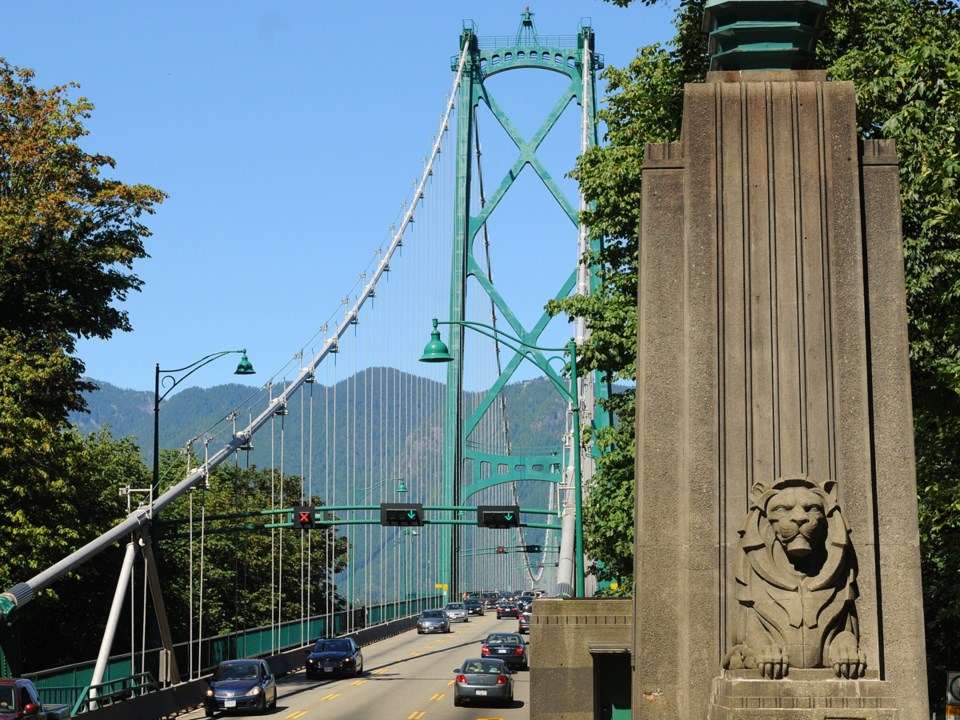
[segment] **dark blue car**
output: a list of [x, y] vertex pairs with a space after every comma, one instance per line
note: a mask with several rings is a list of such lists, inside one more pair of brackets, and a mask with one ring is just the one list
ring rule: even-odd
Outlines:
[[268, 708], [276, 708], [278, 693], [276, 680], [267, 663], [260, 659], [236, 659], [223, 661], [219, 664], [208, 683], [204, 698], [205, 711], [208, 718], [218, 711], [254, 711], [262, 713]]
[[352, 638], [346, 637], [341, 638], [321, 639], [317, 641], [313, 648], [307, 651], [308, 655], [306, 663], [306, 677], [316, 679], [326, 675], [357, 676], [363, 672], [363, 657], [360, 647]]

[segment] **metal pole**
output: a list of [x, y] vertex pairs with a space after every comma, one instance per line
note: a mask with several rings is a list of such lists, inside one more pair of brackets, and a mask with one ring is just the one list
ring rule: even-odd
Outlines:
[[160, 398], [160, 368], [158, 362], [155, 368], [155, 391], [154, 414], [153, 453], [152, 492], [156, 492], [159, 485], [159, 420]]
[[584, 569], [582, 486], [581, 479], [581, 439], [579, 398], [576, 359], [576, 341], [570, 341], [569, 346], [571, 371], [573, 430], [573, 450], [576, 519], [575, 530], [575, 562], [576, 566], [575, 581], [575, 597], [583, 597], [585, 580]]
[[[136, 546], [133, 536], [127, 544], [119, 578], [95, 666], [90, 685], [94, 686], [102, 684], [120, 615], [135, 556]], [[91, 689], [90, 694], [91, 699], [96, 696], [96, 690]]]

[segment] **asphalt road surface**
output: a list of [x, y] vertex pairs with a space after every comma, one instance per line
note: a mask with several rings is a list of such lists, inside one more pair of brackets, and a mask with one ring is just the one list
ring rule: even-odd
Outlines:
[[[512, 707], [474, 706], [454, 708], [453, 703], [453, 671], [466, 657], [479, 656], [481, 641], [491, 631], [516, 632], [517, 620], [513, 618], [496, 619], [495, 613], [480, 617], [473, 616], [468, 623], [453, 623], [454, 633], [418, 635], [415, 630], [363, 647], [364, 673], [358, 678], [307, 680], [303, 670], [279, 679], [278, 707], [261, 716], [234, 714], [225, 717], [264, 717], [280, 720], [474, 720], [500, 718], [504, 720], [529, 720], [529, 671], [518, 671], [514, 674], [515, 698]], [[205, 717], [201, 709], [182, 716], [185, 720]]]

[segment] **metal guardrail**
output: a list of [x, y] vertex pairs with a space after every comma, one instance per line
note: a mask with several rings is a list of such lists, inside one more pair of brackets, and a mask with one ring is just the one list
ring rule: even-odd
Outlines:
[[114, 705], [120, 702], [159, 691], [159, 687], [151, 673], [141, 673], [131, 677], [123, 678], [85, 687], [72, 708], [72, 715], [76, 716], [81, 713], [87, 713], [98, 708]]

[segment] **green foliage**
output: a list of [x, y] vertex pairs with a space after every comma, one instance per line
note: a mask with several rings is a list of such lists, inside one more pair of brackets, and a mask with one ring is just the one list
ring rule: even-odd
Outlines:
[[[11, 478], [0, 472], [0, 494], [4, 499], [1, 514], [4, 533], [0, 534], [0, 553], [5, 558], [0, 567], [0, 587], [7, 588], [18, 582], [26, 581], [126, 517], [125, 501], [118, 491], [122, 485], [142, 487], [149, 482], [149, 474], [134, 443], [127, 439], [116, 439], [103, 431], [83, 437], [73, 431], [64, 431], [56, 456], [63, 473], [34, 485], [16, 485], [30, 472], [17, 473]], [[102, 635], [120, 564], [119, 550], [109, 549], [43, 591], [20, 611], [18, 624], [24, 655], [24, 671], [38, 670], [69, 663], [89, 660]], [[70, 612], [64, 612], [65, 602]]]
[[[79, 337], [109, 338], [115, 330], [129, 330], [127, 315], [117, 304], [142, 283], [130, 270], [134, 260], [147, 256], [141, 240], [150, 233], [136, 220], [164, 198], [162, 192], [143, 185], [131, 186], [101, 177], [101, 169], [114, 166], [111, 157], [87, 154], [78, 144], [93, 107], [87, 99], [70, 100], [67, 86], [44, 90], [32, 85], [33, 72], [13, 67], [0, 58], [0, 308], [0, 509], [4, 531], [0, 536], [0, 587], [25, 581], [100, 534], [121, 518], [117, 490], [120, 483], [136, 482], [143, 469], [134, 446], [99, 433], [85, 439], [69, 428], [67, 414], [84, 409], [83, 392], [93, 386], [82, 380], [83, 362], [72, 355]], [[23, 628], [32, 664], [69, 658], [87, 637], [87, 628], [61, 628], [53, 619]], [[77, 588], [108, 607], [110, 587], [96, 582], [99, 567], [94, 564], [43, 593], [23, 613], [22, 617], [65, 617], [65, 613], [50, 613], [50, 601]]]
[[[214, 635], [301, 618], [305, 607], [307, 616], [322, 613], [326, 607], [341, 609], [344, 605], [333, 584], [334, 576], [346, 567], [348, 546], [346, 537], [339, 536], [333, 527], [307, 531], [264, 528], [264, 524], [287, 521], [287, 517], [260, 514], [283, 499], [286, 506], [300, 503], [302, 478], [278, 475], [274, 470], [220, 466], [211, 475], [208, 489], [195, 490], [173, 502], [162, 512], [158, 550], [165, 601], [174, 637], [189, 637], [191, 593], [195, 614], [203, 604], [203, 635]], [[182, 466], [183, 460], [171, 454], [168, 458]], [[192, 514], [194, 525], [191, 540], [189, 521]], [[315, 497], [312, 504], [321, 505], [321, 500]], [[201, 520], [206, 519], [201, 539]]]

